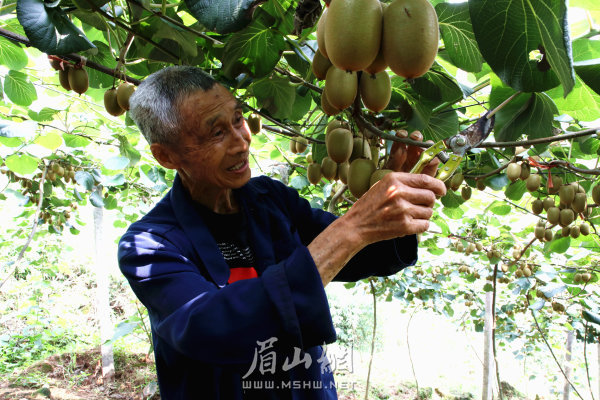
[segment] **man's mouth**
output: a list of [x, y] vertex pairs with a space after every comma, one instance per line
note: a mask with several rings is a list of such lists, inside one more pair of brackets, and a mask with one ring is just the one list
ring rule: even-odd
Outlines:
[[244, 168], [247, 164], [247, 160], [244, 160], [226, 170], [231, 171], [233, 172], [238, 171]]

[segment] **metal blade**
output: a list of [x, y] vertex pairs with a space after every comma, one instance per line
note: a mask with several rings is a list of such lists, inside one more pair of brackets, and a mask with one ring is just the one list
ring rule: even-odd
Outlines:
[[494, 116], [488, 117], [489, 111], [481, 117], [473, 124], [457, 134], [445, 140], [447, 147], [455, 154], [462, 156], [472, 148], [477, 146], [487, 138], [493, 129], [495, 117]]

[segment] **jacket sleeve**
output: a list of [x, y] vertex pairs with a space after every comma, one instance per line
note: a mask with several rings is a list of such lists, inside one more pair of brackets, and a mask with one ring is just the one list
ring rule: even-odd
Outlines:
[[[407, 267], [416, 264], [418, 257], [418, 243], [416, 235], [407, 236], [379, 242], [368, 245], [353, 257], [334, 279], [336, 281], [355, 281], [372, 276], [387, 276], [392, 275]], [[309, 202], [298, 195], [297, 191], [273, 180], [279, 197], [286, 199], [288, 211], [292, 214], [292, 218], [298, 227], [303, 244], [307, 245], [330, 224], [337, 218], [333, 214], [311, 207]]]
[[174, 229], [166, 232], [161, 232], [143, 224], [138, 223], [121, 238], [118, 255], [120, 267], [140, 301], [148, 308], [153, 328], [153, 334], [157, 335], [171, 347], [186, 356], [203, 362], [222, 365], [233, 364], [246, 364], [252, 362], [257, 346], [257, 342], [275, 338], [278, 343], [305, 349], [320, 344], [334, 342], [335, 336], [326, 296], [316, 267], [306, 247], [299, 247], [285, 260], [266, 269], [260, 277], [235, 282], [220, 289], [212, 282], [206, 279], [196, 263], [191, 260], [189, 240], [181, 232]]

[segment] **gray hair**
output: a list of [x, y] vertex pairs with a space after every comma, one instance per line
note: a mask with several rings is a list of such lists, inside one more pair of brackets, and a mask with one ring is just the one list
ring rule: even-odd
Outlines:
[[198, 90], [206, 91], [212, 88], [217, 82], [213, 77], [200, 68], [188, 66], [171, 66], [158, 71], [148, 76], [139, 86], [130, 99], [130, 106], [129, 115], [135, 122], [149, 144], [157, 143], [166, 144], [171, 143], [178, 134], [181, 123], [181, 113], [179, 109], [182, 99]]

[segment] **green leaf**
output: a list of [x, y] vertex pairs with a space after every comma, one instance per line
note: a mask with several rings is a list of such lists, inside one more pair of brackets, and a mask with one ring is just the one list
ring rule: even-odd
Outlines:
[[78, 52], [95, 47], [75, 25], [70, 20], [67, 14], [59, 7], [51, 7], [50, 3], [46, 3], [42, 0], [17, 0], [17, 17], [32, 45], [41, 51], [48, 54], [59, 55]]
[[505, 191], [506, 197], [514, 201], [519, 201], [527, 190], [525, 181], [518, 180], [508, 185]]
[[[547, 137], [552, 134], [552, 124], [554, 117], [558, 110], [552, 99], [544, 93], [534, 93], [530, 94], [522, 93], [516, 97], [511, 101], [496, 114], [495, 127], [495, 137], [497, 141], [511, 141], [516, 140], [523, 135], [530, 139]], [[511, 89], [504, 86], [499, 86], [493, 85], [490, 97], [490, 108], [496, 107], [514, 93]]]
[[85, 147], [91, 143], [91, 140], [87, 138], [80, 136], [66, 133], [62, 135], [66, 146], [74, 148]]
[[129, 163], [129, 159], [127, 157], [117, 156], [116, 157], [112, 157], [106, 160], [105, 160], [103, 165], [105, 169], [112, 170], [119, 170], [123, 169], [127, 167]]
[[18, 105], [25, 106], [31, 105], [33, 101], [37, 99], [37, 94], [34, 85], [29, 80], [27, 75], [18, 71], [10, 70], [6, 76], [5, 74], [4, 85], [4, 90], [8, 98], [14, 103]]
[[414, 80], [411, 84], [416, 93], [428, 99], [437, 103], [446, 102], [455, 102], [463, 98], [463, 92], [457, 82], [451, 77], [447, 75], [439, 65], [433, 65], [435, 66], [424, 75]]
[[52, 151], [57, 149], [63, 144], [63, 140], [61, 136], [57, 133], [53, 131], [50, 131], [45, 134], [41, 136], [37, 137], [34, 143], [38, 144]]
[[[320, 164], [324, 158], [328, 155], [326, 147], [326, 145], [324, 144], [313, 142], [312, 146], [312, 150], [313, 162], [319, 163]], [[325, 134], [320, 134], [316, 136], [317, 141], [318, 140], [325, 141]]]
[[[111, 54], [110, 48], [104, 43], [100, 41], [93, 41], [93, 43], [98, 49], [98, 53], [89, 57], [89, 60], [112, 69], [116, 68], [116, 60]], [[113, 86], [114, 77], [92, 68], [88, 68], [87, 70], [89, 78], [89, 85], [93, 88], [108, 88]]]
[[562, 237], [545, 243], [544, 248], [544, 253], [552, 253], [550, 252], [562, 253], [566, 252], [569, 248], [571, 243], [571, 237]]
[[238, 31], [244, 28], [250, 21], [251, 10], [254, 0], [224, 0], [220, 1], [202, 0], [185, 0], [185, 3], [193, 16], [203, 25], [209, 30], [221, 33], [229, 33]]
[[39, 122], [44, 122], [51, 121], [55, 118], [54, 117], [60, 110], [53, 109], [48, 107], [45, 107], [38, 112], [36, 112], [30, 109], [28, 111], [28, 116], [33, 120]]
[[537, 311], [541, 310], [544, 306], [545, 304], [545, 300], [539, 300], [529, 306], [529, 309], [536, 311]]
[[120, 154], [125, 157], [129, 160], [129, 166], [132, 167], [140, 161], [141, 157], [139, 151], [134, 148], [124, 135], [114, 135], [118, 138], [120, 146], [119, 147]]
[[512, 212], [512, 208], [510, 205], [504, 204], [500, 204], [489, 208], [490, 211], [497, 215], [501, 215], [501, 216], [510, 214], [511, 210]]
[[5, 159], [5, 163], [8, 168], [12, 171], [20, 175], [24, 175], [31, 174], [37, 170], [39, 160], [37, 158], [30, 156], [26, 154], [12, 154]]
[[582, 313], [583, 318], [587, 321], [595, 324], [600, 325], [600, 315], [591, 312], [587, 310], [583, 310]]
[[436, 142], [456, 134], [459, 130], [458, 114], [453, 110], [439, 113], [431, 116], [426, 127], [421, 131], [425, 140], [433, 140]]
[[244, 64], [245, 68], [256, 77], [262, 77], [268, 75], [277, 64], [285, 47], [285, 42], [283, 37], [270, 27], [259, 20], [255, 20], [245, 29], [232, 35], [225, 46], [222, 59], [223, 69], [223, 74], [234, 78], [237, 74], [232, 72], [240, 62]]
[[441, 201], [444, 206], [444, 207], [451, 208], [457, 208], [461, 206], [465, 201], [462, 197], [451, 190], [448, 190], [446, 194], [446, 195], [441, 198]]
[[293, 177], [290, 181], [289, 186], [297, 190], [300, 190], [306, 187], [310, 184], [308, 180], [305, 176], [299, 175]]
[[104, 176], [103, 175], [102, 184], [107, 187], [112, 186], [119, 186], [123, 185], [126, 181], [125, 176], [122, 174], [116, 174], [118, 175]]
[[269, 111], [275, 118], [284, 119], [291, 115], [296, 94], [295, 89], [290, 83], [288, 79], [277, 76], [267, 77], [254, 83], [250, 88], [251, 92], [256, 98], [261, 107]]
[[447, 52], [453, 64], [462, 69], [469, 72], [479, 72], [482, 67], [482, 57], [480, 52], [474, 35], [469, 12], [469, 7], [467, 3], [457, 4], [441, 3], [435, 6], [438, 17], [441, 34]]
[[582, 121], [592, 121], [600, 118], [600, 95], [597, 94], [578, 77], [576, 77], [576, 83], [573, 91], [564, 99], [561, 92], [558, 88], [546, 92], [554, 101], [561, 113], [567, 114], [576, 119]]
[[572, 45], [573, 59], [574, 62], [578, 62], [600, 58], [600, 41], [596, 40], [591, 40], [586, 38], [582, 38], [573, 41]]
[[198, 47], [195, 40], [196, 36], [192, 33], [169, 23], [162, 21], [158, 30], [154, 34], [152, 38], [155, 39], [170, 39], [176, 42], [181, 48], [184, 53], [189, 56], [194, 57], [198, 56]]
[[89, 199], [91, 204], [95, 207], [99, 208], [103, 208], [104, 206], [104, 201], [103, 197], [97, 192], [95, 191], [90, 194]]
[[[469, 0], [469, 7], [473, 30], [483, 57], [502, 81], [514, 89], [529, 92], [544, 91], [562, 84], [564, 97], [570, 92], [574, 85], [574, 76], [570, 48], [566, 5], [564, 0], [516, 0], [509, 2], [494, 0]], [[536, 59], [535, 52], [543, 59]]]
[[75, 175], [75, 181], [80, 185], [84, 187], [87, 191], [91, 191], [93, 189], [94, 183], [94, 179], [90, 173], [83, 171], [78, 171]]
[[600, 94], [600, 58], [598, 59], [575, 63], [575, 70], [577, 74], [583, 81], [589, 87], [597, 94]]
[[21, 46], [10, 41], [4, 37], [0, 37], [0, 64], [7, 66], [11, 70], [20, 70], [24, 68], [28, 63], [28, 59], [27, 55]]

